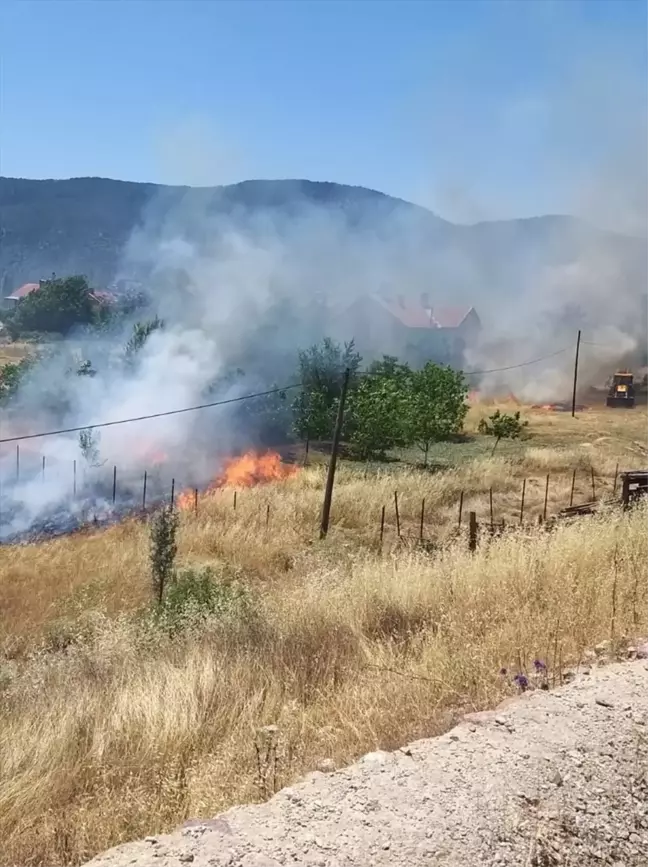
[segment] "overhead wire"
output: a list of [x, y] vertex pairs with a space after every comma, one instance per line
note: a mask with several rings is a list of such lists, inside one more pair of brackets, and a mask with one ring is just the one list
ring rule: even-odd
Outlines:
[[511, 370], [531, 365], [551, 358], [561, 354], [569, 350], [572, 347], [566, 347], [557, 351], [541, 357], [537, 358], [518, 364], [498, 368], [469, 371], [463, 371], [464, 375], [481, 375], [491, 373]]
[[[8, 443], [91, 430], [182, 414], [220, 406], [233, 404], [256, 398], [277, 394], [302, 387], [303, 383], [299, 382], [254, 393], [191, 406], [133, 417], [47, 431], [10, 437], [0, 438], [0, 444]], [[467, 376], [480, 375], [510, 370], [525, 367], [559, 355], [567, 351], [569, 346], [553, 353], [518, 364], [499, 368], [468, 371], [462, 372]]]
[[0, 439], [0, 444], [63, 434], [79, 432], [86, 430], [90, 430], [175, 415], [240, 402], [250, 399], [271, 395], [301, 387], [301, 383], [296, 383], [255, 393], [197, 405], [138, 416], [92, 424], [5, 438]]

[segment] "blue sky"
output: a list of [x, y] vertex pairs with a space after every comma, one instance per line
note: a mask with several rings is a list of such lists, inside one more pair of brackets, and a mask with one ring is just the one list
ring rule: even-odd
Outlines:
[[[210, 185], [250, 178], [300, 177], [369, 186], [426, 205], [454, 220], [578, 210], [588, 188], [638, 158], [645, 163], [646, 65], [646, 3], [642, 0], [542, 0], [435, 0], [387, 2], [331, 0], [297, 0], [293, 2], [133, 0], [0, 0], [1, 101], [0, 108], [0, 174], [27, 177], [107, 176], [121, 179]], [[623, 178], [630, 189], [644, 178]]]

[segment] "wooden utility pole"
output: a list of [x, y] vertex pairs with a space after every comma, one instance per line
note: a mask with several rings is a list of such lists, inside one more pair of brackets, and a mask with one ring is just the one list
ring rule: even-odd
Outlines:
[[572, 417], [576, 416], [575, 415], [578, 371], [579, 353], [581, 338], [581, 329], [578, 331], [576, 347], [574, 370], [572, 404]]
[[324, 539], [328, 532], [334, 480], [341, 435], [344, 416], [344, 410], [347, 393], [350, 374], [350, 369], [346, 368], [344, 375], [333, 438], [331, 454], [327, 475], [324, 499], [321, 516], [320, 535], [320, 539]]

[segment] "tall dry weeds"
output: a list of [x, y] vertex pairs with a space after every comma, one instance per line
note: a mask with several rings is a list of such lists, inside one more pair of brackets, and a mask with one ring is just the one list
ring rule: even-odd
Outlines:
[[[486, 542], [471, 556], [465, 538], [454, 539], [458, 493], [487, 520], [489, 487], [493, 487], [498, 515], [516, 515], [521, 479], [528, 478], [529, 518], [542, 507], [545, 473], [555, 475], [550, 512], [567, 503], [574, 457], [611, 485], [616, 456], [595, 448], [543, 449], [533, 444], [515, 458], [500, 456], [437, 474], [394, 468], [365, 470], [342, 466], [334, 496], [332, 532], [324, 543], [314, 542], [323, 484], [322, 468], [311, 467], [283, 484], [241, 492], [235, 517], [229, 494], [201, 498], [198, 515], [183, 514], [178, 531], [178, 568], [211, 566], [227, 588], [232, 577], [247, 590], [246, 604], [168, 631], [152, 616], [147, 527], [135, 521], [98, 533], [0, 551], [0, 865], [77, 864], [116, 842], [171, 828], [190, 816], [213, 814], [237, 802], [259, 799], [327, 759], [341, 765], [376, 747], [386, 748], [443, 730], [460, 712], [490, 706], [516, 687], [500, 670], [532, 672], [534, 658], [543, 659], [552, 675], [560, 659], [573, 664], [596, 642], [644, 633], [648, 625], [646, 507], [625, 513], [613, 509], [547, 533], [531, 525]], [[380, 509], [398, 488], [404, 529], [418, 532], [419, 501], [426, 496], [426, 533], [442, 545], [433, 557], [396, 541], [391, 519], [382, 553], [376, 547]], [[584, 471], [581, 494], [586, 496], [588, 479]], [[265, 527], [267, 502], [272, 520]]]

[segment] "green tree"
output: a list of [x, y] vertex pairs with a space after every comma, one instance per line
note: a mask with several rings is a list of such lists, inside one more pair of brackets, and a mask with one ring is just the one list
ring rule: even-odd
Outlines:
[[384, 459], [388, 450], [404, 444], [406, 428], [404, 423], [408, 416], [408, 404], [410, 397], [406, 376], [401, 373], [392, 375], [378, 373], [373, 375], [364, 375], [350, 398], [347, 427], [347, 435], [353, 452], [359, 459], [366, 460], [372, 458]]
[[294, 430], [301, 440], [324, 439], [331, 436], [345, 369], [349, 369], [351, 373], [349, 388], [354, 387], [360, 365], [362, 360], [352, 341], [342, 346], [325, 337], [321, 342], [299, 352], [299, 380], [302, 386], [301, 392], [293, 404]]
[[412, 372], [408, 364], [399, 362], [398, 358], [394, 356], [383, 355], [382, 359], [372, 362], [367, 369], [367, 374], [374, 376], [382, 376], [398, 380], [404, 385], [406, 381], [411, 375]]
[[5, 364], [0, 370], [0, 404], [5, 405], [15, 396], [30, 370], [32, 369], [35, 363], [36, 359], [32, 357], [25, 357], [18, 362]]
[[292, 415], [291, 406], [285, 391], [281, 390], [274, 393], [241, 402], [239, 406], [239, 416], [245, 431], [254, 431], [260, 440], [266, 445], [277, 445], [282, 444], [292, 439]]
[[35, 331], [67, 334], [75, 327], [92, 324], [96, 319], [98, 304], [92, 297], [90, 288], [84, 276], [74, 276], [66, 278], [53, 277], [49, 280], [41, 282], [40, 288], [32, 292], [19, 302], [11, 322], [12, 331], [23, 332]]
[[482, 418], [479, 423], [478, 428], [479, 433], [495, 437], [495, 442], [492, 453], [493, 455], [500, 440], [504, 438], [516, 439], [522, 437], [528, 424], [528, 421], [521, 421], [520, 414], [519, 410], [513, 414], [501, 413], [499, 409], [486, 419]]
[[134, 366], [137, 357], [152, 333], [164, 327], [164, 321], [156, 316], [149, 320], [135, 323], [131, 336], [127, 342], [124, 349], [124, 358], [125, 364], [129, 367]]
[[333, 404], [327, 400], [327, 395], [320, 391], [308, 391], [302, 390], [292, 404], [293, 420], [293, 428], [298, 438], [306, 442], [316, 439], [325, 439], [331, 435], [333, 424]]
[[421, 370], [411, 372], [408, 384], [410, 393], [407, 408], [407, 429], [406, 440], [417, 445], [424, 452], [424, 462], [427, 466], [430, 443], [445, 440], [461, 432], [468, 408], [466, 401], [468, 388], [463, 373], [428, 361]]

